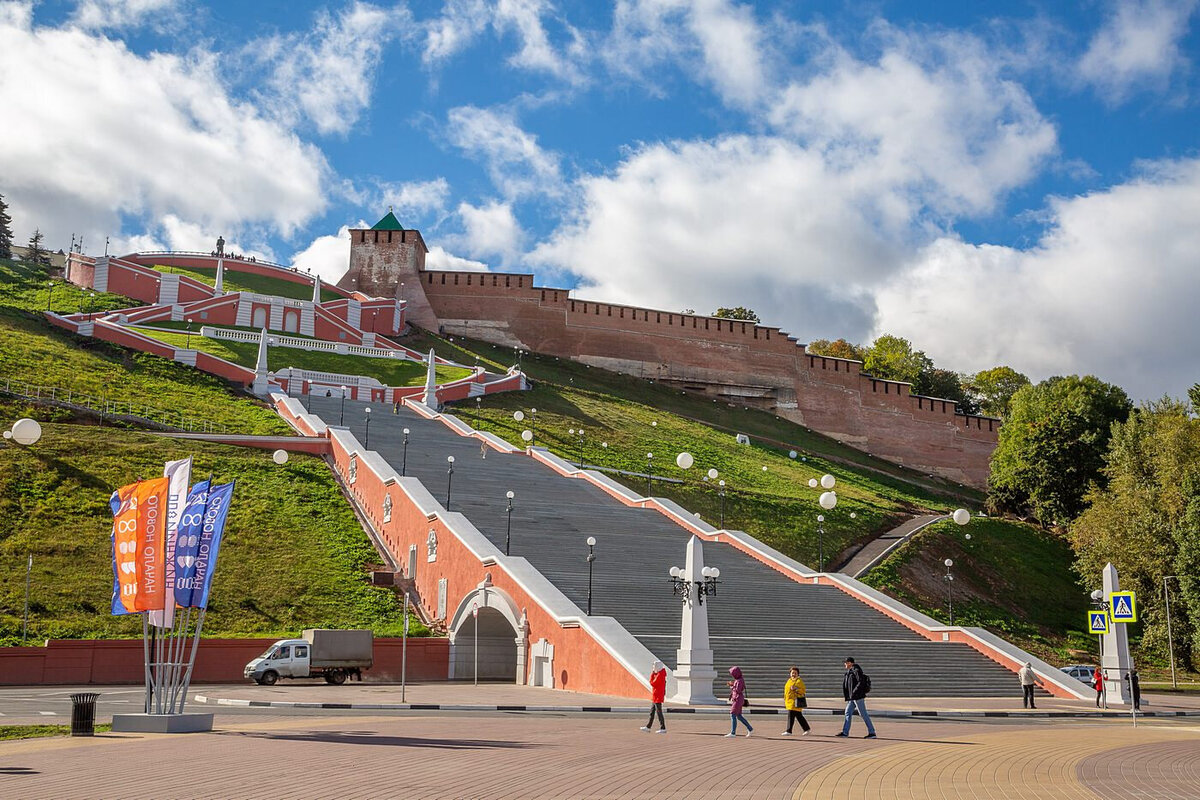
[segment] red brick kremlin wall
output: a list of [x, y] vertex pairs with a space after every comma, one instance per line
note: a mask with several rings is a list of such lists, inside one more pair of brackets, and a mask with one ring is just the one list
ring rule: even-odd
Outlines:
[[387, 231], [351, 230], [350, 269], [338, 284], [344, 288], [369, 284], [369, 291], [385, 296], [403, 291], [411, 320], [421, 326], [580, 361], [608, 369], [665, 382], [735, 403], [763, 408], [890, 461], [980, 487], [986, 484], [989, 457], [998, 439], [999, 419], [956, 414], [953, 402], [913, 395], [909, 384], [862, 376], [860, 362], [813, 356], [778, 327], [570, 298], [566, 290], [534, 286], [533, 275], [424, 270], [424, 244], [413, 247], [414, 231], [406, 231], [408, 241], [401, 243], [395, 230], [390, 244]]

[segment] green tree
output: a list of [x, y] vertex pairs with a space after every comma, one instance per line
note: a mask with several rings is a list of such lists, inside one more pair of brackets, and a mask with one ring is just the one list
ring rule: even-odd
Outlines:
[[43, 264], [48, 263], [48, 259], [45, 254], [45, 250], [42, 248], [43, 236], [40, 232], [40, 229], [35, 229], [34, 233], [30, 238], [27, 246], [28, 250], [24, 260], [33, 264]]
[[1007, 418], [1012, 397], [1021, 388], [1030, 384], [1029, 377], [1008, 366], [998, 366], [993, 368], [979, 372], [967, 379], [967, 390], [976, 400], [983, 413], [1003, 418]]
[[1193, 413], [1200, 415], [1200, 383], [1196, 383], [1188, 390], [1188, 394]]
[[876, 339], [865, 349], [863, 371], [879, 378], [916, 383], [922, 372], [933, 369], [933, 362], [921, 351], [916, 351], [908, 340], [891, 334], [884, 334]]
[[1126, 421], [1114, 425], [1104, 468], [1105, 487], [1094, 487], [1087, 496], [1088, 507], [1070, 527], [1070, 537], [1077, 554], [1077, 569], [1091, 588], [1099, 585], [1102, 568], [1110, 561], [1120, 570], [1122, 588], [1138, 591], [1143, 628], [1142, 647], [1166, 659], [1168, 643], [1162, 576], [1179, 575], [1179, 585], [1167, 587], [1173, 593], [1172, 626], [1176, 632], [1176, 657], [1186, 664], [1197, 663], [1200, 640], [1200, 419], [1189, 416], [1187, 404], [1167, 398], [1135, 410]]
[[832, 341], [825, 339], [812, 340], [805, 348], [806, 352], [815, 355], [862, 361], [864, 357], [863, 349], [843, 338]]
[[722, 307], [717, 309], [713, 314], [714, 317], [754, 322], [759, 323], [760, 319], [754, 311], [745, 307], [740, 306], [731, 308]]
[[945, 399], [954, 400], [961, 413], [974, 414], [980, 413], [978, 403], [965, 388], [960, 375], [950, 370], [931, 367], [920, 372], [912, 388], [914, 393]]
[[0, 258], [12, 259], [12, 241], [11, 218], [9, 213], [7, 204], [4, 200], [3, 195], [0, 195]]
[[1132, 403], [1120, 387], [1102, 382], [1093, 376], [1052, 377], [1038, 384], [1024, 387], [1012, 396], [1009, 418], [1000, 431], [998, 446], [992, 456], [989, 480], [989, 503], [993, 509], [1023, 513], [1031, 511], [1037, 519], [1046, 524], [1067, 523], [1084, 509], [1084, 496], [1093, 482], [1100, 480], [1113, 423], [1126, 420]]

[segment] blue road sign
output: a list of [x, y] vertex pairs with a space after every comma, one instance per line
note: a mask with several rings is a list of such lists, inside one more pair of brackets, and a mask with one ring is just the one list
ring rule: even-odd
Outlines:
[[1118, 623], [1132, 623], [1137, 621], [1135, 592], [1115, 592], [1110, 595], [1110, 609], [1113, 622]]
[[1088, 629], [1091, 634], [1107, 634], [1109, 631], [1108, 616], [1106, 612], [1102, 610], [1100, 611], [1088, 611]]

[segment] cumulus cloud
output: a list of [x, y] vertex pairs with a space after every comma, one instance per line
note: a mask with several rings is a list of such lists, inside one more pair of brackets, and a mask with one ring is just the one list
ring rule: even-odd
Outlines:
[[[350, 239], [349, 226], [343, 224], [336, 235], [317, 236], [307, 247], [292, 256], [292, 265], [303, 271], [310, 272], [319, 276], [327, 283], [336, 283], [345, 273], [349, 266]], [[360, 219], [356, 227], [363, 228], [370, 226]]]
[[303, 117], [309, 119], [320, 134], [344, 134], [353, 128], [362, 112], [369, 104], [376, 71], [386, 44], [400, 33], [412, 18], [404, 6], [385, 9], [356, 1], [336, 16], [324, 11], [319, 12], [312, 30], [257, 39], [246, 47], [247, 57], [270, 66], [271, 74], [266, 86], [259, 94], [276, 115], [290, 125]]
[[434, 270], [469, 271], [489, 271], [486, 263], [457, 256], [449, 252], [439, 245], [432, 246], [426, 256], [426, 268]]
[[1055, 374], [1092, 373], [1123, 386], [1135, 396], [1148, 400], [1169, 393], [1181, 397], [1200, 375], [1200, 352], [1196, 348], [1195, 308], [1200, 304], [1196, 267], [1200, 262], [1200, 159], [1151, 163], [1136, 180], [1087, 195], [1056, 199], [1050, 207], [1054, 222], [1036, 246], [1027, 250], [970, 244], [944, 237], [928, 245], [875, 296], [879, 311], [876, 329], [911, 337], [939, 361], [964, 370], [976, 370], [1007, 362], [1039, 379]]
[[1078, 73], [1082, 81], [1091, 85], [1104, 100], [1113, 104], [1121, 102], [1138, 89], [1163, 89], [1168, 85], [1173, 72], [1188, 63], [1180, 52], [1179, 41], [1188, 31], [1188, 20], [1197, 7], [1197, 0], [1120, 0], [1113, 3], [1105, 23], [1096, 33], [1078, 64]]
[[0, 127], [0, 173], [18, 231], [40, 226], [50, 242], [65, 244], [70, 232], [83, 233], [90, 246], [103, 242], [105, 235], [120, 233], [123, 220], [141, 229], [170, 214], [210, 230], [222, 229], [228, 238], [241, 230], [268, 227], [286, 237], [326, 207], [322, 189], [330, 171], [321, 153], [281, 126], [231, 98], [218, 80], [213, 59], [156, 54], [141, 58], [122, 44], [75, 29], [65, 30], [34, 27], [28, 14], [0, 5], [0, 95], [5, 98], [5, 124]]
[[[558, 14], [549, 0], [447, 0], [439, 17], [424, 22], [425, 42], [422, 56], [426, 65], [434, 66], [458, 54], [472, 45], [484, 31], [491, 27], [499, 37], [512, 35], [518, 43], [518, 50], [507, 58], [507, 62], [515, 68], [549, 75], [571, 84], [581, 84], [586, 78], [580, 64], [586, 59], [588, 49], [585, 37]], [[555, 43], [545, 23], [550, 18], [560, 30], [561, 43]]]
[[511, 112], [499, 109], [485, 109], [472, 106], [452, 108], [448, 114], [446, 131], [450, 141], [471, 157], [483, 162], [495, 187], [510, 199], [537, 194], [557, 194], [561, 189], [561, 177], [558, 154], [541, 149], [536, 137], [521, 128]]
[[509, 204], [491, 200], [479, 207], [465, 202], [460, 204], [457, 210], [465, 232], [461, 237], [452, 237], [452, 241], [461, 242], [462, 248], [475, 257], [496, 256], [509, 261], [519, 253], [524, 241], [525, 235]]
[[613, 27], [601, 46], [603, 60], [609, 69], [626, 77], [645, 82], [652, 67], [673, 62], [691, 75], [698, 75], [708, 82], [728, 106], [752, 106], [768, 89], [767, 69], [763, 59], [770, 51], [771, 41], [756, 18], [752, 7], [727, 0], [617, 0], [614, 10]]
[[77, 6], [71, 17], [71, 22], [79, 27], [91, 30], [109, 30], [135, 28], [144, 25], [159, 27], [174, 25], [182, 19], [179, 13], [180, 0], [82, 0]]

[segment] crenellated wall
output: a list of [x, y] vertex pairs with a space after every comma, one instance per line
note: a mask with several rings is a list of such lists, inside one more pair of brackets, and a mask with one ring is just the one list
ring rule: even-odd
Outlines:
[[952, 401], [913, 395], [909, 384], [863, 376], [859, 362], [807, 354], [805, 347], [779, 328], [738, 321], [571, 298], [569, 291], [536, 286], [530, 274], [424, 271], [419, 274], [421, 291], [443, 331], [477, 338], [506, 346], [572, 358], [595, 366], [668, 383], [730, 402], [766, 409], [890, 461], [980, 487], [986, 483], [989, 459], [998, 437], [999, 419], [958, 414]]

